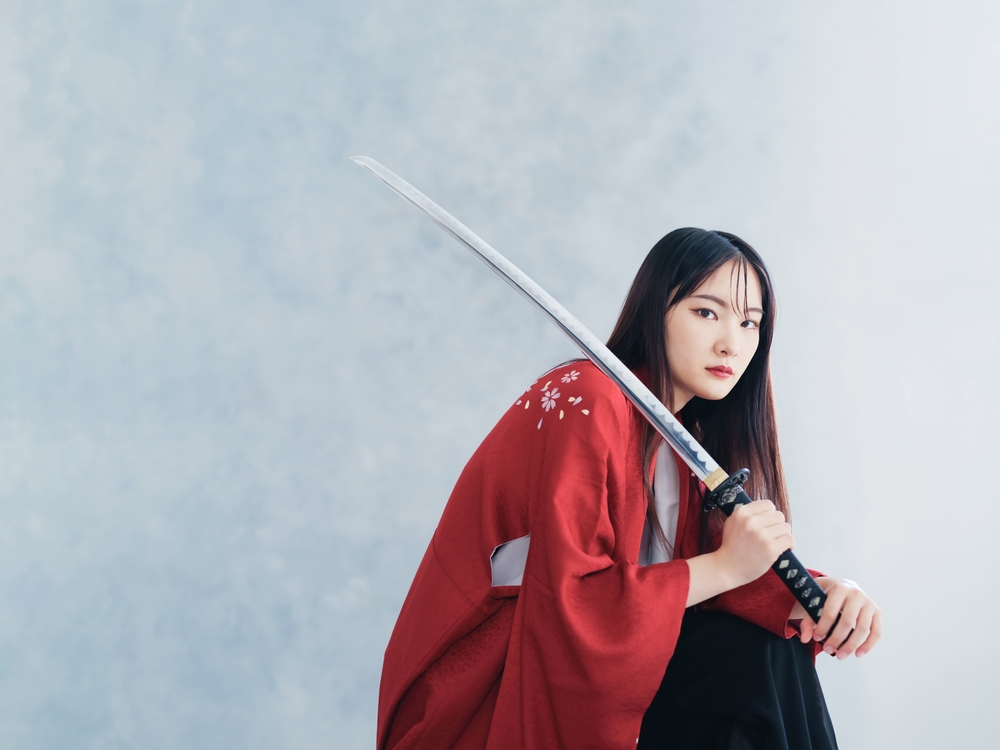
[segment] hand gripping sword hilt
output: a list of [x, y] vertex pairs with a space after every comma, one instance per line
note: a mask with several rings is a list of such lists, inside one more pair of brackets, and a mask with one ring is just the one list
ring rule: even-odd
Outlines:
[[[799, 561], [791, 550], [785, 550], [772, 565], [773, 570], [799, 602], [813, 621], [818, 623], [827, 597], [825, 593], [813, 577]], [[752, 502], [742, 487], [749, 477], [749, 470], [741, 469], [731, 475], [705, 497], [703, 508], [706, 512], [718, 507], [728, 518], [739, 506]]]

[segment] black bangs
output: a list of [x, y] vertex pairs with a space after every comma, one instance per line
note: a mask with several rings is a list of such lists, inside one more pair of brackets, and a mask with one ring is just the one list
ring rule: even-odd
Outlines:
[[[740, 253], [738, 259], [732, 270], [730, 278], [731, 286], [735, 279], [735, 293], [732, 306], [733, 311], [737, 313], [742, 313], [745, 319], [749, 317], [749, 286], [748, 282], [749, 268], [749, 264], [745, 256]], [[742, 311], [738, 306], [741, 298], [742, 300]]]

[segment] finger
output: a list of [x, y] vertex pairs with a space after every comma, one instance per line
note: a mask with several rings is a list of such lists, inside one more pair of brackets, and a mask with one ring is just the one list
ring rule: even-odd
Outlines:
[[770, 500], [762, 500], [742, 505], [733, 512], [734, 517], [738, 512], [744, 516], [759, 515], [775, 511], [775, 506]]
[[841, 608], [847, 593], [843, 586], [835, 585], [827, 592], [827, 599], [823, 607], [821, 616], [815, 630], [814, 640], [819, 641], [824, 641], [827, 637], [834, 623], [840, 614]]
[[870, 633], [871, 624], [875, 611], [875, 607], [873, 603], [869, 601], [861, 608], [854, 630], [837, 650], [837, 658], [842, 659], [846, 658], [851, 654], [855, 652], [867, 639]]
[[763, 502], [754, 503], [755, 506], [761, 506], [756, 515], [758, 519], [762, 524], [769, 525], [773, 525], [777, 523], [783, 523], [785, 520], [784, 514], [769, 503], [770, 508], [765, 508]]
[[881, 610], [877, 609], [873, 617], [869, 635], [866, 641], [858, 648], [856, 653], [858, 658], [869, 652], [877, 643], [881, 637], [882, 633], [882, 615]]
[[847, 596], [842, 606], [839, 622], [831, 630], [825, 642], [836, 651], [844, 644], [857, 625], [861, 609], [864, 603], [864, 599], [857, 596], [858, 592], [852, 591]]
[[810, 617], [806, 616], [801, 620], [799, 627], [799, 633], [800, 641], [804, 644], [809, 643], [812, 639], [815, 628], [815, 624]]
[[773, 560], [777, 560], [783, 553], [793, 548], [794, 544], [794, 539], [789, 535], [785, 535], [772, 540], [768, 544], [768, 551], [769, 555]]
[[782, 523], [765, 526], [762, 530], [767, 538], [776, 539], [785, 536], [792, 537], [792, 529], [790, 524]]
[[794, 538], [789, 530], [788, 532], [775, 534], [773, 538], [768, 543], [768, 548], [774, 555], [776, 559], [784, 550], [795, 549], [795, 536]]
[[762, 514], [753, 520], [759, 524], [761, 528], [774, 530], [783, 527], [788, 527], [789, 534], [791, 530], [790, 525], [786, 523], [784, 515], [778, 511], [766, 514]]
[[841, 609], [841, 615], [840, 620], [830, 633], [825, 642], [829, 653], [838, 653], [858, 624], [861, 609], [864, 603], [864, 596], [859, 596], [859, 592], [853, 592], [847, 598]]

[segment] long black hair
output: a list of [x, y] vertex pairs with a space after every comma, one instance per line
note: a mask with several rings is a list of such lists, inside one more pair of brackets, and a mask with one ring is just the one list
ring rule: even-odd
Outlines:
[[[717, 401], [695, 397], [678, 413], [685, 426], [729, 473], [746, 466], [751, 472], [746, 488], [751, 497], [770, 499], [786, 516], [790, 515], [785, 481], [781, 464], [769, 367], [769, 353], [774, 330], [775, 300], [770, 278], [759, 254], [747, 243], [731, 233], [691, 228], [673, 230], [655, 244], [643, 262], [631, 286], [607, 346], [629, 369], [645, 369], [651, 391], [672, 411], [673, 385], [667, 354], [665, 321], [668, 310], [692, 293], [719, 268], [734, 260], [745, 291], [749, 269], [755, 271], [761, 285], [763, 314], [759, 328], [759, 345], [744, 373], [728, 395]], [[647, 425], [643, 445], [648, 517], [661, 542], [666, 542], [656, 513], [649, 473], [662, 439], [652, 426]]]

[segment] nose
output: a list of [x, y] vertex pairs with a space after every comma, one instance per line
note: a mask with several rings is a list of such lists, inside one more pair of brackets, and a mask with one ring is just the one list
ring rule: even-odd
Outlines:
[[739, 355], [740, 351], [738, 331], [729, 326], [725, 326], [715, 346], [715, 351], [717, 355], [725, 357], [735, 357]]

